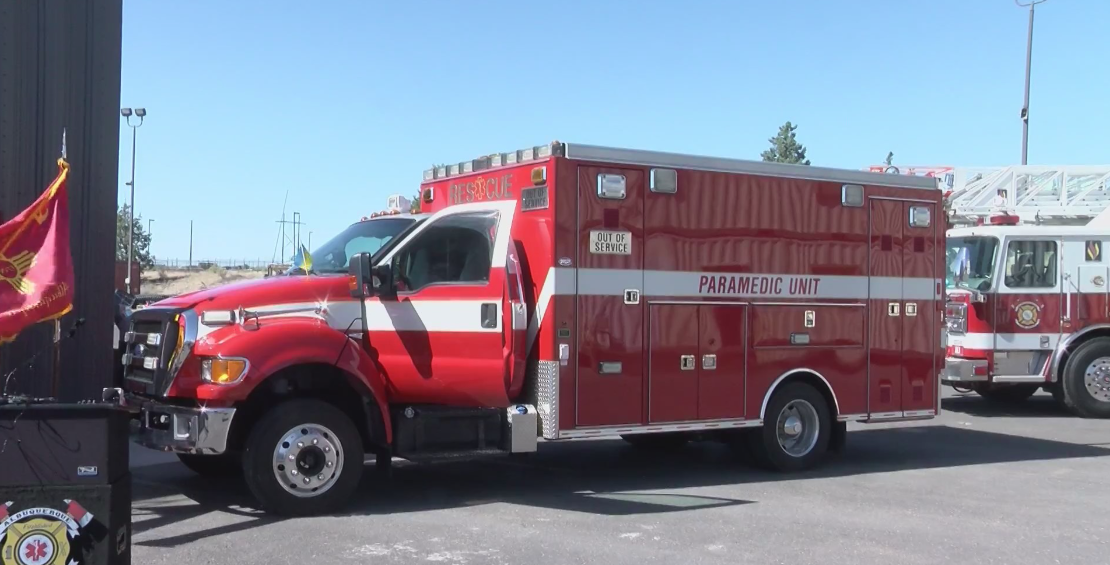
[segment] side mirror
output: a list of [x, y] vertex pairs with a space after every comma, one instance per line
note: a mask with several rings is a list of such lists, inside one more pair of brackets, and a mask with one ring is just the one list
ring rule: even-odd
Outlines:
[[373, 279], [370, 261], [370, 255], [367, 253], [359, 253], [351, 257], [348, 272], [350, 277], [349, 286], [350, 295], [354, 298], [366, 298], [374, 295], [374, 291]]
[[396, 288], [393, 277], [393, 271], [392, 266], [388, 264], [384, 264], [374, 268], [372, 273], [375, 292], [380, 296], [385, 297], [396, 297]]

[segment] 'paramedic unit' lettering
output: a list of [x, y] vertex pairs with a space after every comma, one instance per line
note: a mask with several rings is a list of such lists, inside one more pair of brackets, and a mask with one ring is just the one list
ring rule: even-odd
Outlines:
[[784, 296], [815, 296], [819, 293], [820, 277], [793, 277], [750, 275], [701, 275], [699, 283], [699, 294], [730, 294]]

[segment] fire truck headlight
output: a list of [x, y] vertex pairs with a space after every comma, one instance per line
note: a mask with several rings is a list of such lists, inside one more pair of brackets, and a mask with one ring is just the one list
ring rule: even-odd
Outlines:
[[249, 361], [243, 358], [231, 357], [216, 357], [214, 358], [202, 358], [201, 363], [201, 377], [203, 381], [214, 384], [227, 385], [238, 383], [245, 377], [249, 370]]

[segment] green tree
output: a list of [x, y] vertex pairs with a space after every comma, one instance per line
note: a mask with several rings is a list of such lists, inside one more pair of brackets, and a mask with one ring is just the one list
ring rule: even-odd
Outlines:
[[411, 199], [410, 209], [410, 213], [415, 214], [420, 213], [421, 209], [421, 193], [419, 192]]
[[135, 231], [134, 240], [133, 259], [142, 267], [146, 268], [153, 267], [156, 258], [150, 253], [151, 236], [144, 228], [141, 215], [132, 220], [129, 206], [125, 204], [117, 209], [116, 261], [126, 261], [128, 253], [128, 225], [129, 221]]
[[806, 165], [810, 165], [810, 161], [806, 157], [806, 148], [797, 141], [796, 132], [797, 126], [788, 121], [779, 128], [776, 136], [769, 139], [772, 147], [761, 153], [762, 161]]

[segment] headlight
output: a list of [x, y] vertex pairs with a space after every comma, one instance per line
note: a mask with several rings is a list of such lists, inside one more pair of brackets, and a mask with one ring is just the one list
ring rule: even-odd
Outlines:
[[206, 382], [221, 385], [234, 384], [240, 382], [245, 376], [249, 369], [249, 361], [243, 358], [231, 357], [217, 357], [215, 358], [202, 358], [201, 363], [201, 378]]

